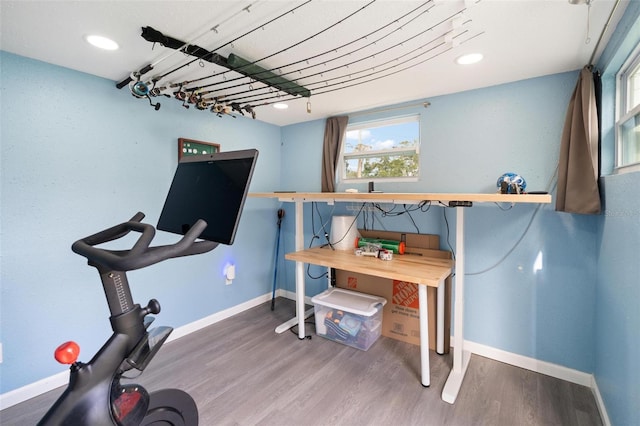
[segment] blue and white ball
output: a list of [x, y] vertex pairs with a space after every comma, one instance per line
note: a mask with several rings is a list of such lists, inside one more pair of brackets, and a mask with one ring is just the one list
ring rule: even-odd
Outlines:
[[509, 172], [500, 176], [497, 182], [497, 186], [499, 189], [502, 187], [502, 183], [505, 182], [507, 183], [507, 193], [512, 194], [519, 193], [523, 193], [526, 188], [526, 182], [524, 178], [518, 174]]

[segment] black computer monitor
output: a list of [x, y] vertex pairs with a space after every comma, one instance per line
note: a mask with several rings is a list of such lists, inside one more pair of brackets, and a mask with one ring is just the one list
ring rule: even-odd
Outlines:
[[259, 151], [252, 149], [248, 150], [234, 151], [202, 155], [186, 156], [180, 160], [158, 222], [157, 229], [183, 235], [189, 230], [198, 219], [204, 219], [208, 225], [199, 238], [228, 245], [233, 243]]

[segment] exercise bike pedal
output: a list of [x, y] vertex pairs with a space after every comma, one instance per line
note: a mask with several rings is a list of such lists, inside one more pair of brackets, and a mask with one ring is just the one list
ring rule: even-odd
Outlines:
[[124, 361], [132, 367], [142, 372], [152, 359], [173, 330], [173, 327], [161, 326], [151, 330], [144, 336], [130, 354], [130, 356]]

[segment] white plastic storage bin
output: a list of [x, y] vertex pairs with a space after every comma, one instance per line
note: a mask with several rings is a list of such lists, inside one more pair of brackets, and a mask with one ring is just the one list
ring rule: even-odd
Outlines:
[[331, 288], [313, 297], [312, 302], [314, 306], [316, 332], [319, 336], [366, 351], [377, 340], [381, 333], [382, 317], [382, 308], [387, 302], [385, 298], [338, 288]]

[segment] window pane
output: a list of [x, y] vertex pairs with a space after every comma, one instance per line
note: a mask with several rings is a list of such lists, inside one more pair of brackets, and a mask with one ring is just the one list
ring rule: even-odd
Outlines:
[[635, 68], [630, 75], [628, 82], [629, 88], [629, 101], [627, 107], [627, 112], [631, 110], [639, 104], [640, 104], [640, 64]]
[[345, 178], [349, 179], [366, 178], [403, 177], [411, 177], [418, 176], [419, 167], [418, 166], [418, 154], [411, 155], [391, 155], [359, 159], [354, 159], [345, 161], [346, 169], [345, 174]]
[[621, 165], [627, 165], [640, 162], [640, 115], [636, 115], [622, 124], [620, 128], [620, 136], [622, 140], [620, 145], [621, 151]]
[[348, 153], [375, 150], [384, 150], [410, 146], [411, 147], [417, 146], [419, 137], [419, 124], [416, 120], [412, 122], [402, 123], [380, 127], [370, 127], [365, 129], [353, 130], [347, 131], [344, 148], [344, 152]]
[[419, 115], [410, 115], [390, 118], [385, 120], [357, 123], [348, 126], [341, 154], [342, 179], [354, 179], [415, 178], [419, 177], [419, 158], [420, 132]]

